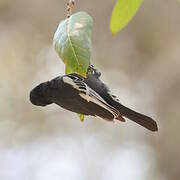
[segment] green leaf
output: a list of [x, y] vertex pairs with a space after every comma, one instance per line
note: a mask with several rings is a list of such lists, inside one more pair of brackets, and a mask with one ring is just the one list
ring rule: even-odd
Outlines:
[[80, 119], [81, 122], [83, 122], [85, 117], [85, 115], [81, 114], [78, 113], [78, 115]]
[[140, 6], [142, 2], [142, 0], [117, 0], [116, 4], [113, 10], [111, 19], [110, 24], [110, 29], [113, 34], [115, 34], [125, 27], [133, 17], [136, 13]]
[[93, 21], [90, 15], [89, 15], [85, 12], [79, 12], [74, 14], [68, 18], [60, 22], [60, 23], [54, 36], [53, 43], [54, 46], [56, 51], [65, 64], [66, 66], [66, 74], [73, 73], [77, 73], [85, 77], [87, 69], [90, 63], [91, 47], [91, 38]]

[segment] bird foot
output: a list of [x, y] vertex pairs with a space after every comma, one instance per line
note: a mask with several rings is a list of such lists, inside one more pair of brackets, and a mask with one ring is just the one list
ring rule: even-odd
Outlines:
[[89, 66], [87, 70], [87, 75], [91, 75], [89, 74], [96, 76], [94, 77], [99, 78], [101, 76], [101, 72], [96, 69], [93, 65], [89, 65]]

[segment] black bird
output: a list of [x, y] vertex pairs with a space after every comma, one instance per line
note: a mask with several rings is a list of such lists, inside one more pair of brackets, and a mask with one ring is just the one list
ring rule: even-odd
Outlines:
[[125, 121], [124, 117], [125, 117], [152, 131], [157, 131], [158, 129], [156, 122], [151, 118], [147, 116], [134, 111], [126, 107], [120, 103], [116, 96], [112, 94], [108, 87], [99, 79], [101, 73], [99, 72], [91, 66], [90, 66], [89, 70], [87, 74], [87, 79], [75, 73], [66, 75], [60, 76], [50, 81], [42, 83], [33, 89], [30, 93], [30, 100], [34, 105], [41, 106], [45, 106], [54, 103], [60, 106], [65, 109], [78, 113], [86, 115], [97, 116], [109, 121], [113, 121], [115, 119], [122, 121]]

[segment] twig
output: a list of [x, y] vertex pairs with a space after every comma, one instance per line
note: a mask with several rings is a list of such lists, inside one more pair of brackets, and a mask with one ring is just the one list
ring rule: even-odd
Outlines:
[[67, 4], [67, 18], [69, 18], [72, 14], [72, 10], [75, 4], [75, 0], [69, 0], [69, 2]]

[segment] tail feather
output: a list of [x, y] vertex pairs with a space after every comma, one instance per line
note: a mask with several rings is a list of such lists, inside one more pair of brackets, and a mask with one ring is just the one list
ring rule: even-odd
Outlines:
[[123, 116], [124, 116], [129, 119], [137, 123], [145, 128], [146, 128], [152, 131], [158, 131], [157, 123], [151, 118], [147, 116], [134, 111], [122, 105], [120, 105], [119, 109], [122, 117]]

